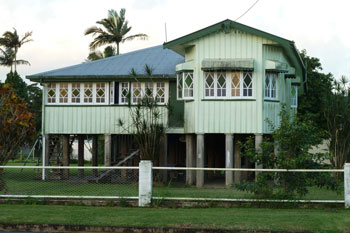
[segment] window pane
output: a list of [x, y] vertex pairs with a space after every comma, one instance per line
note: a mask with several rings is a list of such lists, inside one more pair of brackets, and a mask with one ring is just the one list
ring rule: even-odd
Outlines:
[[184, 75], [184, 97], [193, 97], [193, 73], [191, 72], [185, 72]]
[[128, 103], [129, 95], [129, 83], [125, 82], [124, 82], [120, 84], [121, 86], [120, 92], [121, 98], [121, 100], [120, 100], [122, 104], [124, 104]]
[[165, 103], [165, 83], [161, 82], [160, 82], [155, 85], [157, 85], [156, 90], [156, 99], [157, 103]]
[[141, 83], [139, 82], [133, 82], [132, 84], [133, 90], [132, 97], [132, 101], [134, 104], [138, 104], [141, 103], [142, 98], [142, 94]]
[[240, 95], [240, 72], [232, 72], [231, 75], [231, 96], [235, 97], [239, 97]]
[[50, 83], [48, 84], [47, 97], [47, 102], [50, 103], [56, 103], [56, 84], [54, 83]]
[[296, 108], [297, 106], [298, 88], [296, 85], [292, 85], [291, 88], [291, 107], [292, 107]]
[[153, 99], [153, 84], [154, 83], [149, 82], [145, 83], [145, 91], [144, 96], [147, 97], [149, 101], [152, 101]]
[[222, 72], [220, 72], [219, 74], [218, 72], [217, 81], [217, 95], [218, 97], [222, 97], [226, 96], [226, 73]]
[[214, 96], [214, 73], [212, 72], [206, 72], [205, 75], [205, 94], [206, 94], [205, 96], [209, 97]]
[[91, 83], [84, 83], [84, 103], [92, 103], [93, 101], [93, 84]]
[[62, 103], [68, 103], [68, 83], [60, 83], [59, 86], [59, 102]]
[[96, 103], [105, 103], [105, 83], [96, 83]]
[[250, 72], [244, 72], [243, 75], [243, 96], [251, 96], [253, 95], [252, 90], [253, 90], [252, 73]]
[[72, 87], [71, 100], [72, 103], [80, 103], [80, 83], [72, 83]]
[[183, 85], [182, 87], [183, 83], [183, 73], [178, 73], [177, 76], [177, 91], [178, 95], [177, 95], [179, 99], [182, 99], [183, 95], [182, 97]]

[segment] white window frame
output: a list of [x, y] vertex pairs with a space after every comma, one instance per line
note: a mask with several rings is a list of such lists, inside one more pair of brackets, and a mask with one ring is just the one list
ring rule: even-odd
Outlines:
[[[59, 101], [60, 95], [59, 90], [60, 92], [60, 84], [64, 82], [59, 82], [55, 83], [52, 83], [56, 85], [55, 89], [56, 89], [55, 103], [49, 103], [48, 100], [48, 85], [45, 85], [45, 104], [48, 105], [108, 105], [110, 96], [109, 93], [109, 83], [107, 82], [98, 82], [101, 83], [105, 83], [105, 101], [101, 103], [96, 103], [96, 83], [91, 83], [93, 84], [92, 88], [93, 100], [91, 103], [85, 103], [84, 100], [84, 83], [86, 83], [87, 82], [80, 83], [80, 102], [72, 102], [72, 83], [68, 83], [68, 102], [66, 103], [60, 103]], [[73, 82], [76, 83], [78, 82]]]
[[[184, 71], [177, 74], [177, 76], [176, 80], [177, 80], [176, 84], [177, 100], [190, 100], [194, 99], [194, 78], [193, 71]], [[192, 79], [192, 84], [189, 88], [185, 82], [185, 80], [189, 75]], [[179, 87], [180, 83], [181, 85], [181, 91], [179, 91]], [[181, 83], [180, 82], [179, 84], [179, 79], [181, 76]], [[182, 96], [180, 98], [179, 94], [180, 92]], [[185, 94], [187, 90], [188, 95], [185, 95]], [[192, 94], [192, 95], [190, 94], [191, 92]]]
[[[152, 92], [153, 98], [156, 98], [157, 84], [158, 83], [164, 83], [164, 93], [165, 91], [164, 101], [163, 103], [159, 102], [156, 103], [159, 105], [165, 105], [168, 103], [169, 93], [169, 86], [168, 82], [152, 82], [153, 86], [153, 88]], [[133, 83], [135, 83], [136, 82], [131, 82], [131, 84], [129, 85], [131, 88], [131, 90], [130, 97], [131, 95], [130, 102], [132, 105], [136, 105], [139, 103], [134, 103], [133, 98], [133, 91], [134, 93]], [[137, 82], [141, 84], [141, 98], [143, 98], [145, 94], [145, 88], [146, 82]]]
[[126, 98], [124, 102], [122, 101], [123, 95], [122, 97], [123, 87], [124, 89], [123, 84], [126, 84], [127, 86], [128, 94], [130, 94], [130, 99], [132, 98], [131, 93], [131, 87], [130, 82], [120, 82], [119, 85], [119, 102], [118, 100], [119, 105], [126, 105], [130, 103], [128, 102], [132, 100], [129, 100], [127, 96], [124, 98]]
[[[205, 72], [203, 73], [204, 79], [204, 99], [254, 99], [254, 81], [253, 74], [255, 74], [251, 71], [208, 71], [210, 72]], [[207, 73], [211, 73], [213, 74], [214, 84], [214, 96], [207, 96], [206, 93], [206, 83]], [[252, 96], [243, 96], [244, 90], [244, 74], [247, 73], [251, 73], [251, 82]], [[232, 96], [232, 73], [235, 73], [239, 73], [239, 83], [240, 81], [239, 88], [239, 96]], [[225, 91], [226, 90], [225, 96], [218, 96], [218, 82], [219, 74], [221, 74], [222, 73], [226, 74], [225, 75], [226, 83]]]
[[[278, 80], [279, 74], [275, 72], [265, 72], [264, 87], [264, 92], [265, 100], [278, 100]], [[273, 77], [277, 78], [276, 79], [275, 89], [273, 89], [272, 85]], [[268, 86], [266, 86], [266, 82], [267, 76], [269, 80], [267, 81], [269, 82]], [[275, 92], [275, 96], [273, 97], [272, 98], [273, 92]], [[268, 93], [268, 96], [265, 94]]]
[[295, 95], [295, 97], [293, 97], [292, 93], [291, 95], [291, 99], [290, 97], [291, 104], [291, 108], [297, 108], [298, 106], [298, 85], [293, 85], [292, 83], [291, 88], [291, 93], [294, 88], [296, 92]]

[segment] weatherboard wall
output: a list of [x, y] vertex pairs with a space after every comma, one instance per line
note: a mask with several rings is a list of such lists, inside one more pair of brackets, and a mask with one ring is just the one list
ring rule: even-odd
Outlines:
[[[274, 42], [261, 37], [237, 31], [231, 30], [228, 34], [222, 31], [210, 34], [188, 43], [188, 45], [191, 49], [186, 50], [189, 54], [184, 55], [187, 62], [193, 59], [194, 83], [194, 101], [185, 101], [185, 112], [184, 116], [185, 120], [185, 133], [263, 133], [263, 98], [264, 92], [263, 75], [264, 71], [263, 66], [263, 44], [276, 44]], [[204, 73], [201, 69], [201, 61], [206, 58], [254, 58], [253, 87], [253, 98], [248, 100], [239, 99], [233, 100], [208, 100], [204, 98]]]

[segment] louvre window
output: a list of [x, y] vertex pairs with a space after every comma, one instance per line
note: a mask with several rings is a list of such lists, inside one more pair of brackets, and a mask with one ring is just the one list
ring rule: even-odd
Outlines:
[[246, 98], [253, 98], [253, 81], [252, 72], [240, 72], [234, 71], [236, 72], [205, 72], [204, 74], [205, 80], [204, 95], [206, 99], [225, 99]]

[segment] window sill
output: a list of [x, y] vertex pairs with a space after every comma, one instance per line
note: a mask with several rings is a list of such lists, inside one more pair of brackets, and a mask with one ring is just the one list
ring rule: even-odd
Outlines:
[[265, 102], [281, 102], [277, 99], [264, 99]]
[[218, 99], [212, 98], [214, 99], [205, 98], [200, 100], [203, 101], [256, 101], [256, 99], [254, 98], [242, 98], [230, 99], [226, 98], [228, 99], [221, 98], [223, 99]]

